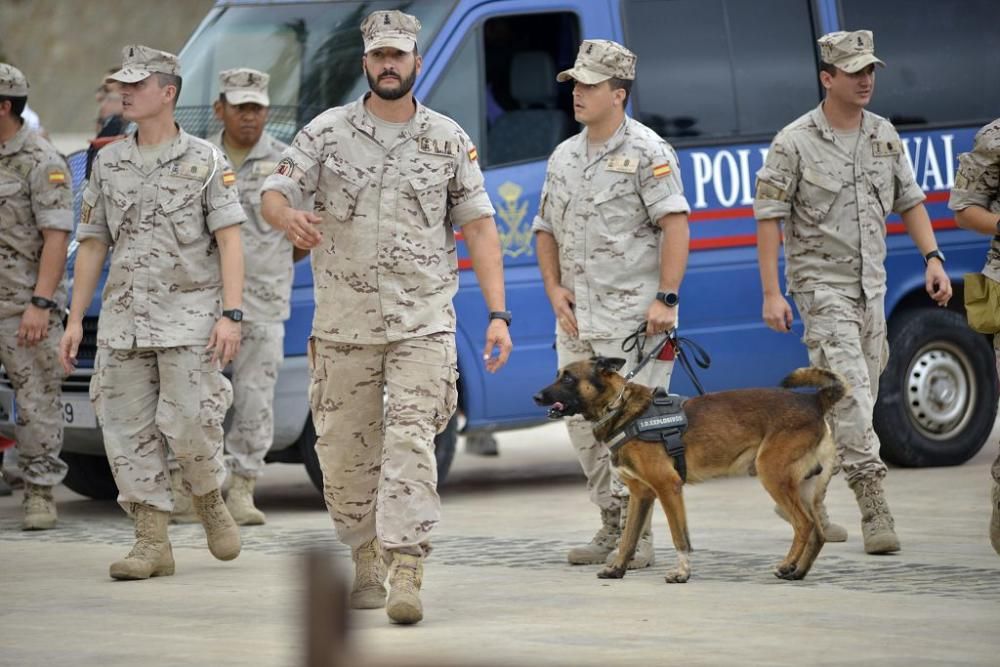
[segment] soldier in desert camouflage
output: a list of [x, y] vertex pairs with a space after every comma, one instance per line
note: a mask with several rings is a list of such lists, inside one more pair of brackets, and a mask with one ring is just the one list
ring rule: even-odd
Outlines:
[[[875, 55], [871, 31], [832, 32], [818, 39], [822, 63], [819, 76], [827, 97], [818, 107], [786, 126], [775, 138], [757, 178], [754, 210], [758, 223], [758, 252], [764, 298], [763, 319], [771, 329], [784, 333], [791, 331], [792, 309], [779, 288], [778, 263], [783, 220], [787, 291], [794, 299], [804, 322], [804, 338], [811, 364], [843, 374], [852, 390], [832, 411], [831, 425], [842, 469], [861, 509], [864, 546], [867, 553], [890, 553], [901, 548], [881, 482], [886, 474], [872, 420], [879, 379], [889, 357], [884, 302], [886, 287], [886, 216], [896, 211], [926, 261], [926, 291], [939, 306], [946, 306], [953, 292], [923, 201], [925, 195], [916, 183], [899, 138], [890, 121], [864, 110], [873, 95], [876, 65], [885, 65]], [[823, 518], [827, 541], [846, 540], [846, 529], [829, 521], [824, 509]]]
[[[457, 360], [453, 298], [457, 288], [455, 230], [461, 228], [489, 311], [483, 362], [491, 373], [503, 366], [512, 348], [509, 332], [510, 314], [506, 312], [500, 242], [473, 143], [455, 122], [415, 102], [411, 90], [422, 63], [415, 44], [420, 21], [399, 11], [376, 11], [361, 23], [365, 51], [362, 63], [372, 91], [355, 102], [326, 111], [301, 130], [263, 187], [263, 215], [298, 247], [311, 250], [316, 306], [309, 352], [311, 372], [310, 401], [317, 438], [316, 451], [323, 470], [325, 499], [340, 540], [351, 547], [356, 569], [350, 604], [356, 608], [385, 608], [393, 623], [417, 623], [424, 616], [419, 596], [423, 565], [440, 512], [433, 442], [457, 408]], [[315, 194], [313, 210], [303, 210], [304, 201]], [[390, 590], [386, 600], [386, 560]]]

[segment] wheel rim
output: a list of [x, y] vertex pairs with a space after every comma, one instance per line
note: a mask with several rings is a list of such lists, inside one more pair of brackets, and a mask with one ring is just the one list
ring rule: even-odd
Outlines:
[[971, 398], [976, 392], [975, 380], [970, 359], [958, 346], [942, 341], [934, 341], [922, 347], [914, 356], [907, 370], [907, 414], [920, 433], [933, 440], [948, 440], [962, 430], [970, 419], [972, 411]]

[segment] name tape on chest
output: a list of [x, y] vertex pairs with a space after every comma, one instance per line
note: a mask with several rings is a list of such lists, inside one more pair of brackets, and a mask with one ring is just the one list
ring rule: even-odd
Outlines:
[[193, 180], [204, 181], [207, 179], [210, 173], [210, 167], [206, 165], [184, 162], [173, 162], [168, 169], [168, 174], [174, 176]]
[[[427, 137], [417, 137], [418, 150], [423, 153], [451, 157], [459, 155], [460, 148], [457, 142], [453, 140], [438, 139]], [[470, 159], [472, 159], [473, 151], [470, 151]]]
[[609, 156], [605, 163], [605, 169], [609, 171], [621, 173], [633, 174], [637, 172], [639, 164], [639, 159], [634, 156]]
[[898, 156], [900, 153], [902, 148], [900, 142], [889, 140], [890, 141], [880, 140], [874, 140], [872, 143], [872, 151], [874, 157], [891, 157]]
[[252, 172], [254, 176], [269, 176], [274, 170], [277, 164], [275, 161], [258, 161], [253, 164]]

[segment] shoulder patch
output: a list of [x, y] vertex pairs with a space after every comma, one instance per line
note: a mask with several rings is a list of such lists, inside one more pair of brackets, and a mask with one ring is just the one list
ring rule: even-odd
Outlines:
[[47, 174], [48, 182], [52, 184], [64, 184], [67, 182], [67, 178], [66, 174], [63, 170], [59, 169], [50, 169]]
[[227, 170], [223, 172], [221, 177], [223, 185], [226, 187], [230, 187], [236, 183], [237, 179], [236, 174], [231, 170]]
[[478, 158], [478, 153], [476, 148], [474, 145], [469, 148], [468, 152], [469, 160], [475, 162]]
[[901, 151], [901, 145], [899, 141], [893, 140], [874, 140], [872, 143], [872, 148], [873, 156], [878, 157], [889, 157], [899, 155]]
[[203, 181], [209, 176], [210, 171], [208, 166], [189, 162], [175, 162], [170, 165], [168, 173], [173, 176], [195, 180]]
[[285, 157], [278, 162], [273, 173], [290, 178], [292, 178], [297, 166], [293, 159], [289, 157]]
[[450, 157], [459, 155], [459, 144], [454, 140], [437, 139], [428, 137], [417, 137], [418, 150], [423, 153], [438, 155]]
[[615, 172], [633, 174], [637, 172], [639, 164], [639, 158], [635, 156], [623, 155], [615, 155], [607, 158], [605, 165], [605, 170]]
[[661, 178], [666, 176], [672, 173], [672, 166], [668, 163], [664, 163], [652, 167], [652, 173], [653, 177], [657, 178]]

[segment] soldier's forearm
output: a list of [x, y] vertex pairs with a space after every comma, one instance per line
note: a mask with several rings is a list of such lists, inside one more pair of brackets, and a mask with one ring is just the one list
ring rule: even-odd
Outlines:
[[44, 240], [40, 259], [38, 277], [34, 290], [34, 295], [51, 299], [62, 278], [65, 268], [69, 235], [68, 231], [48, 230], [42, 230]]
[[223, 286], [223, 309], [241, 308], [242, 304], [242, 296], [244, 281], [244, 260], [239, 225], [235, 225], [215, 231], [215, 235], [219, 246], [220, 254], [221, 273]]
[[285, 196], [277, 191], [270, 190], [262, 193], [261, 206], [261, 215], [271, 226], [280, 231], [284, 231], [282, 220], [283, 213], [286, 209], [290, 208], [290, 204]]
[[993, 236], [998, 233], [998, 224], [1000, 224], [1000, 215], [991, 212], [983, 207], [974, 205], [955, 212], [955, 219], [959, 227], [971, 231]]
[[781, 243], [781, 232], [780, 221], [775, 219], [757, 221], [757, 242], [758, 262], [763, 295], [781, 295], [778, 267], [778, 263]]
[[558, 246], [552, 234], [539, 230], [535, 235], [538, 266], [541, 274], [546, 293], [561, 285], [561, 269], [559, 259]]
[[503, 262], [499, 236], [493, 217], [486, 217], [462, 225], [462, 231], [483, 296], [489, 310], [493, 311], [506, 310], [503, 271]]
[[909, 235], [920, 251], [921, 255], [925, 255], [929, 252], [937, 248], [936, 240], [928, 214], [923, 204], [919, 204], [901, 213], [902, 221]]
[[95, 238], [89, 238], [82, 241], [77, 249], [73, 275], [73, 286], [69, 321], [78, 323], [82, 322], [83, 316], [93, 298], [107, 252], [108, 246]]
[[660, 276], [659, 291], [670, 292], [678, 292], [685, 272], [689, 254], [690, 234], [687, 215], [683, 213], [672, 213], [665, 216], [659, 220], [659, 224], [665, 235], [660, 250]]

